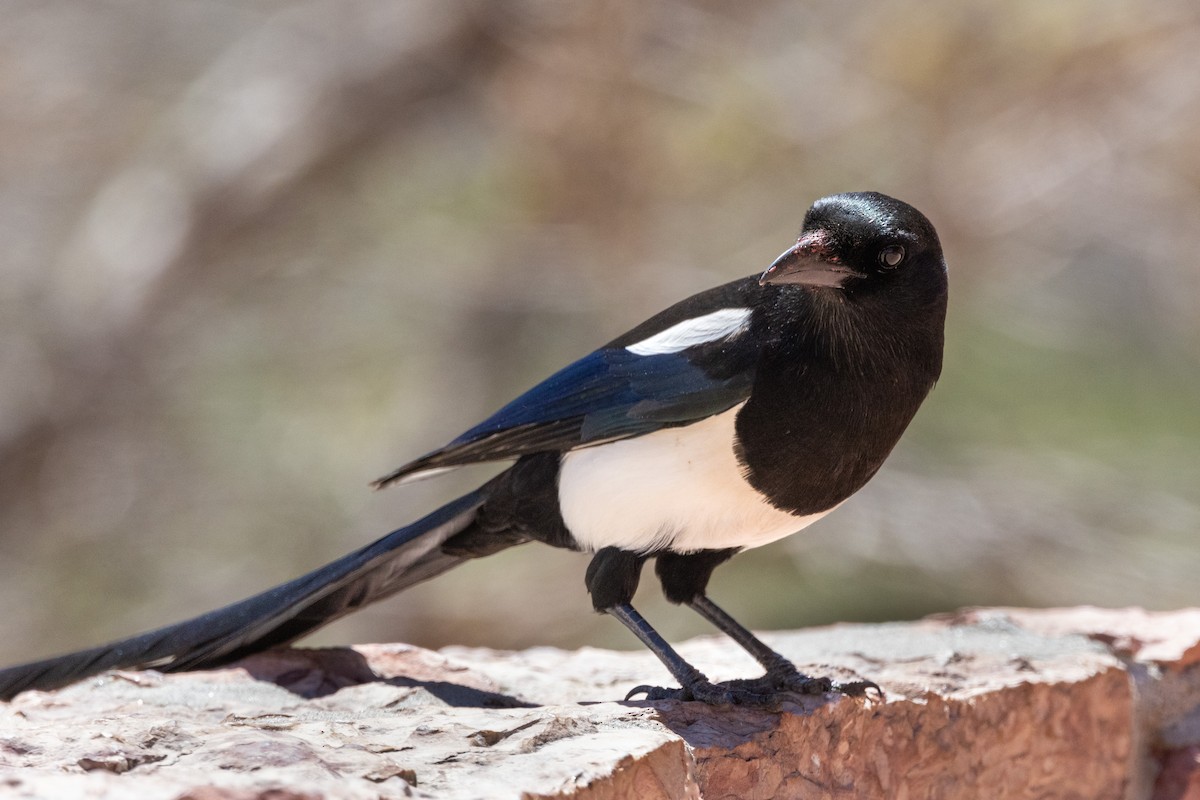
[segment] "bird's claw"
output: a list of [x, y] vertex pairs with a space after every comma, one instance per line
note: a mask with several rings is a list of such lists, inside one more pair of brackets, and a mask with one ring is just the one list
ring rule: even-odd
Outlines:
[[625, 700], [629, 701], [638, 695], [644, 695], [644, 701], [676, 700], [701, 702], [710, 705], [764, 706], [773, 704], [774, 698], [769, 694], [764, 694], [755, 686], [732, 681], [728, 683], [716, 684], [704, 680], [686, 687], [672, 688], [644, 685], [637, 686], [626, 695]]
[[841, 682], [824, 677], [808, 677], [799, 672], [782, 680], [770, 675], [750, 680], [736, 680], [715, 684], [707, 682], [688, 687], [673, 688], [645, 685], [636, 686], [624, 697], [627, 702], [640, 695], [648, 702], [667, 700], [695, 701], [713, 705], [732, 705], [765, 707], [776, 706], [785, 694], [812, 696], [838, 694], [858, 699], [869, 698], [873, 692], [876, 700], [883, 700], [886, 696], [881, 687], [873, 681], [861, 680]]
[[670, 699], [683, 699], [680, 695], [684, 690], [680, 688], [674, 689], [643, 684], [635, 687], [628, 692], [624, 699], [627, 702], [632, 700], [638, 695], [644, 695], [644, 700], [652, 702], [659, 700]]
[[883, 700], [887, 697], [879, 685], [872, 681], [866, 680], [851, 681], [843, 682], [832, 681], [830, 690], [850, 697], [859, 698], [867, 698], [869, 692], [874, 691], [878, 700]]
[[858, 698], [865, 698], [872, 689], [881, 701], [885, 696], [883, 691], [874, 681], [860, 680], [842, 682], [825, 677], [812, 677], [801, 672], [789, 662], [782, 661], [772, 665], [760, 680], [777, 690], [806, 695], [822, 695], [832, 693]]
[[862, 680], [841, 682], [824, 677], [810, 677], [798, 672], [794, 675], [774, 683], [777, 689], [797, 694], [812, 695], [838, 694], [856, 698], [867, 698], [872, 690], [876, 695], [876, 699], [883, 700], [885, 695], [882, 689], [874, 681]]
[[697, 701], [712, 705], [776, 706], [785, 694], [816, 696], [839, 694], [856, 698], [866, 698], [872, 690], [881, 701], [885, 696], [883, 690], [874, 681], [860, 680], [842, 682], [825, 677], [812, 677], [800, 672], [789, 662], [775, 664], [761, 677], [753, 679], [739, 679], [716, 683], [703, 679], [691, 681], [679, 688], [669, 688], [644, 684], [631, 689], [624, 698], [629, 701], [641, 694], [648, 703], [663, 700]]

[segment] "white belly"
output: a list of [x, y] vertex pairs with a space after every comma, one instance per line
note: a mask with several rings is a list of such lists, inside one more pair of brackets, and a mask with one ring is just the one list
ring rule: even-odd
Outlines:
[[740, 406], [686, 427], [665, 429], [639, 437], [571, 451], [563, 457], [559, 480], [560, 505], [566, 526], [582, 548], [594, 551], [610, 546], [643, 553], [665, 548], [678, 552], [764, 545], [794, 533], [827, 514], [833, 509], [805, 516], [795, 516], [771, 506], [744, 479], [733, 450], [734, 421]]

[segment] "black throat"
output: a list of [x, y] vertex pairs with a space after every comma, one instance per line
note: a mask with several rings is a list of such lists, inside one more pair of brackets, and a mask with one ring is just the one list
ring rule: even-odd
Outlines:
[[746, 467], [748, 481], [778, 508], [800, 515], [828, 511], [862, 487], [882, 465], [941, 373], [945, 294], [930, 296], [926, 302], [880, 294], [852, 298], [835, 289], [783, 287], [760, 321], [766, 341], [750, 398], [737, 417], [739, 458]]

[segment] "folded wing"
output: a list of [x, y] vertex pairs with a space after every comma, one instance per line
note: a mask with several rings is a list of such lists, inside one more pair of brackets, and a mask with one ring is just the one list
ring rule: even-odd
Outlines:
[[690, 423], [722, 412], [745, 400], [751, 389], [758, 350], [748, 333], [753, 315], [749, 307], [730, 301], [733, 284], [698, 296], [667, 311], [619, 339], [560, 370], [443, 447], [406, 464], [375, 482], [376, 488], [468, 464], [511, 459], [535, 452], [562, 451], [641, 435], [666, 427]]

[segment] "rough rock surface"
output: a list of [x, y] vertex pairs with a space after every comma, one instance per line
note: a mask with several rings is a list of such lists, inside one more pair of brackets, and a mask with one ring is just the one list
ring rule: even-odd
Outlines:
[[[585, 798], [589, 800], [715, 798], [1193, 798], [1200, 800], [1200, 611], [985, 609], [912, 623], [837, 626], [765, 637], [809, 672], [873, 679], [885, 690], [886, 698], [783, 697], [774, 708], [714, 708], [684, 702], [619, 702], [631, 687], [668, 676], [649, 654], [541, 649], [512, 653], [454, 648], [435, 653], [402, 644], [271, 652], [223, 670], [165, 676], [152, 672], [111, 674], [52, 693], [29, 692], [0, 707], [0, 797], [228, 800], [298, 800], [312, 798]], [[682, 652], [717, 680], [756, 674], [754, 663], [723, 639], [711, 638], [684, 644]]]

